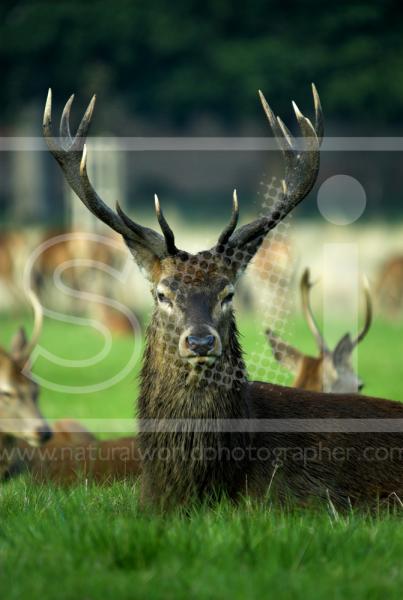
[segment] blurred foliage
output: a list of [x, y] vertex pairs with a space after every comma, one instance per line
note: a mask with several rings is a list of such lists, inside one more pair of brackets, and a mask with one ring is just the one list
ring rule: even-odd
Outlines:
[[403, 31], [401, 2], [391, 0], [339, 0], [336, 4], [316, 0], [296, 2], [284, 0], [255, 0], [249, 3], [239, 0], [190, 0], [134, 2], [129, 0], [62, 1], [38, 0], [3, 1], [0, 6], [0, 63], [2, 82], [0, 89], [1, 120], [3, 125], [12, 123], [24, 107], [43, 102], [48, 87], [53, 86], [62, 100], [74, 91], [86, 98], [93, 92], [102, 93], [104, 106], [119, 108], [128, 116], [133, 115], [149, 120], [158, 118], [178, 128], [184, 128], [190, 121], [205, 113], [214, 114], [228, 126], [256, 116], [255, 94], [259, 87], [272, 96], [275, 89], [276, 107], [281, 107], [300, 91], [309, 93], [308, 83], [313, 80], [317, 83], [328, 114], [344, 120], [393, 124], [401, 116], [403, 101]]

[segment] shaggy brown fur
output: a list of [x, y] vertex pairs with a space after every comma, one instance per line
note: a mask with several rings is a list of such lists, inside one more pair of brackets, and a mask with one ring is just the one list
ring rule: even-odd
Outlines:
[[206, 424], [206, 431], [192, 432], [192, 419], [224, 419], [229, 418], [244, 419], [248, 417], [249, 410], [247, 405], [239, 402], [239, 397], [243, 384], [244, 368], [235, 332], [230, 338], [231, 352], [223, 356], [216, 368], [218, 373], [227, 371], [233, 374], [238, 372], [239, 382], [232, 387], [223, 383], [208, 383], [204, 378], [206, 368], [194, 373], [179, 359], [175, 359], [169, 350], [165, 354], [161, 340], [161, 332], [150, 326], [143, 368], [141, 390], [138, 404], [140, 420], [155, 419], [162, 430], [166, 419], [189, 419], [188, 423], [183, 426], [191, 431], [187, 434], [179, 429], [177, 433], [164, 432], [146, 433], [140, 424], [139, 443], [143, 460], [144, 476], [142, 480], [143, 499], [159, 503], [184, 502], [193, 496], [197, 497], [205, 492], [213, 491], [217, 493], [224, 490], [232, 495], [245, 483], [244, 466], [243, 462], [229, 462], [203, 460], [202, 456], [206, 449], [210, 453], [220, 452], [220, 448], [243, 447], [246, 443], [244, 433], [214, 433], [214, 424]]
[[[139, 402], [139, 417], [142, 424], [139, 442], [144, 463], [142, 480], [143, 502], [165, 507], [224, 493], [234, 499], [247, 492], [262, 499], [270, 488], [281, 498], [292, 496], [304, 502], [313, 497], [330, 499], [339, 506], [360, 503], [374, 504], [395, 494], [403, 496], [403, 436], [399, 433], [370, 433], [343, 432], [329, 433], [322, 431], [321, 419], [380, 419], [403, 419], [403, 407], [400, 403], [355, 395], [315, 393], [246, 380], [238, 336], [232, 311], [214, 323], [222, 339], [223, 351], [212, 368], [202, 365], [195, 369], [179, 357], [177, 350], [178, 336], [184, 325], [180, 320], [164, 319], [157, 308], [148, 331]], [[184, 308], [190, 302], [195, 289], [204, 295], [205, 304], [209, 307], [218, 274], [230, 276], [216, 257], [216, 268], [200, 278], [202, 255], [186, 260], [198, 278], [193, 280], [186, 268], [180, 271], [186, 274], [179, 287]], [[262, 432], [268, 420], [272, 427], [278, 420], [301, 419], [317, 420], [297, 432], [283, 432], [281, 422], [276, 431]], [[213, 427], [222, 419], [246, 419], [240, 432], [217, 432]], [[168, 419], [185, 419], [175, 432], [146, 430], [150, 419], [157, 419], [157, 428], [165, 429]], [[161, 279], [173, 271], [171, 257], [161, 264]], [[193, 431], [194, 419], [201, 419], [201, 431]], [[219, 376], [227, 371], [233, 375], [227, 381]], [[167, 343], [167, 334], [173, 331], [178, 333]]]

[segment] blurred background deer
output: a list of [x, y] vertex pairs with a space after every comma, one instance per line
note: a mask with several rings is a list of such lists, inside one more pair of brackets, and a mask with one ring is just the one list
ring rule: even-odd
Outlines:
[[365, 338], [371, 325], [372, 317], [372, 305], [368, 285], [364, 281], [364, 289], [366, 305], [365, 322], [363, 327], [359, 334], [353, 339], [349, 333], [345, 334], [338, 342], [333, 350], [330, 350], [320, 330], [311, 308], [310, 299], [310, 291], [313, 285], [310, 280], [310, 272], [307, 268], [301, 277], [300, 289], [303, 313], [309, 328], [315, 340], [320, 356], [314, 357], [305, 354], [299, 350], [283, 341], [277, 334], [268, 328], [266, 334], [274, 356], [279, 363], [294, 374], [293, 386], [302, 389], [327, 392], [342, 393], [361, 391], [364, 385], [356, 373], [352, 363], [352, 354], [357, 345]]
[[402, 315], [403, 307], [403, 255], [395, 255], [386, 260], [379, 271], [376, 290], [377, 298], [380, 308], [384, 314], [391, 318], [395, 319]]
[[77, 420], [65, 419], [56, 421], [50, 426], [42, 414], [38, 406], [39, 386], [31, 376], [29, 365], [30, 356], [38, 341], [42, 330], [43, 320], [42, 308], [36, 296], [30, 291], [29, 296], [34, 312], [34, 325], [31, 340], [27, 338], [24, 328], [20, 328], [13, 338], [10, 352], [0, 347], [0, 479], [4, 480], [25, 471], [29, 472], [35, 481], [51, 481], [61, 484], [68, 484], [84, 478], [103, 483], [117, 479], [129, 479], [138, 476], [140, 464], [135, 437], [129, 437], [112, 440], [100, 441]]
[[42, 312], [39, 302], [32, 293], [30, 297], [34, 311], [35, 316], [33, 333], [30, 341], [28, 341], [24, 329], [20, 328], [13, 339], [10, 352], [0, 348], [0, 447], [1, 451], [0, 466], [0, 473], [2, 477], [17, 467], [10, 453], [18, 444], [19, 439], [30, 445], [38, 446], [49, 440], [52, 436], [51, 430], [41, 413], [38, 406], [39, 387], [29, 376], [28, 363], [30, 355], [38, 340], [42, 327]]

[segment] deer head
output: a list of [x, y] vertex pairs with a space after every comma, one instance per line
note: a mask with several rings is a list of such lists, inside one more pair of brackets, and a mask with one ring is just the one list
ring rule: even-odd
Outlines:
[[211, 365], [220, 357], [231, 342], [231, 332], [234, 326], [232, 308], [234, 289], [238, 278], [258, 249], [265, 237], [313, 188], [319, 169], [319, 149], [323, 134], [323, 125], [320, 101], [314, 85], [315, 126], [292, 103], [305, 148], [300, 149], [281, 119], [275, 117], [261, 92], [260, 99], [273, 132], [278, 141], [285, 160], [285, 176], [281, 183], [278, 200], [269, 214], [237, 229], [238, 217], [238, 199], [234, 190], [231, 220], [220, 235], [217, 243], [213, 248], [193, 255], [177, 248], [174, 234], [164, 216], [157, 196], [155, 196], [155, 209], [162, 235], [133, 221], [117, 203], [116, 212], [103, 202], [92, 186], [87, 174], [87, 151], [85, 143], [95, 103], [95, 95], [89, 105], [74, 137], [70, 133], [69, 118], [73, 95], [67, 102], [61, 118], [59, 139], [53, 137], [51, 121], [51, 91], [49, 91], [44, 114], [43, 131], [49, 150], [61, 167], [67, 181], [81, 200], [93, 214], [122, 236], [138, 265], [150, 282], [155, 303], [155, 312], [153, 322], [161, 325], [158, 345], [169, 344], [174, 350], [175, 356], [190, 368], [203, 364]]
[[6, 435], [23, 439], [33, 446], [38, 446], [51, 438], [51, 431], [39, 410], [38, 405], [39, 388], [29, 375], [28, 363], [30, 355], [38, 340], [42, 328], [43, 314], [41, 306], [35, 295], [31, 291], [29, 295], [34, 311], [35, 318], [33, 334], [29, 342], [24, 329], [20, 328], [12, 340], [10, 353], [0, 347], [0, 433]]
[[372, 321], [372, 307], [368, 284], [364, 280], [364, 289], [366, 304], [365, 322], [362, 330], [353, 340], [348, 332], [339, 340], [334, 349], [330, 350], [323, 337], [312, 311], [309, 298], [310, 292], [313, 285], [310, 281], [309, 269], [306, 269], [303, 274], [300, 285], [303, 313], [309, 328], [315, 339], [319, 352], [319, 357], [311, 357], [304, 354], [295, 348], [281, 340], [273, 331], [267, 329], [266, 334], [276, 360], [295, 375], [293, 386], [300, 388], [315, 391], [342, 393], [361, 391], [364, 385], [354, 370], [352, 363], [352, 354], [357, 345], [362, 341], [368, 332]]

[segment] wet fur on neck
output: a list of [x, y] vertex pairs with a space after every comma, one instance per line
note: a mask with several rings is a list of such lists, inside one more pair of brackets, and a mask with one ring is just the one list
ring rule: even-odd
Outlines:
[[[179, 504], [188, 501], [190, 497], [200, 499], [206, 489], [231, 495], [234, 488], [240, 489], [239, 479], [245, 476], [242, 461], [232, 461], [229, 455], [227, 460], [222, 460], [222, 450], [245, 446], [245, 434], [217, 432], [211, 431], [211, 423], [206, 424], [207, 431], [200, 430], [194, 431], [191, 420], [200, 418], [199, 426], [203, 427], [203, 419], [233, 419], [248, 418], [247, 403], [243, 401], [243, 392], [246, 382], [246, 374], [236, 326], [233, 316], [228, 331], [229, 338], [225, 346], [225, 351], [217, 360], [211, 369], [204, 366], [196, 372], [194, 368], [182, 360], [162, 338], [164, 331], [158, 327], [154, 315], [147, 333], [147, 343], [141, 375], [141, 391], [139, 401], [140, 432], [139, 441], [144, 463], [143, 494], [154, 502]], [[165, 431], [146, 433], [140, 419], [189, 419], [189, 423], [182, 426], [182, 430], [174, 433]], [[233, 373], [226, 380], [221, 377], [227, 370]]]

